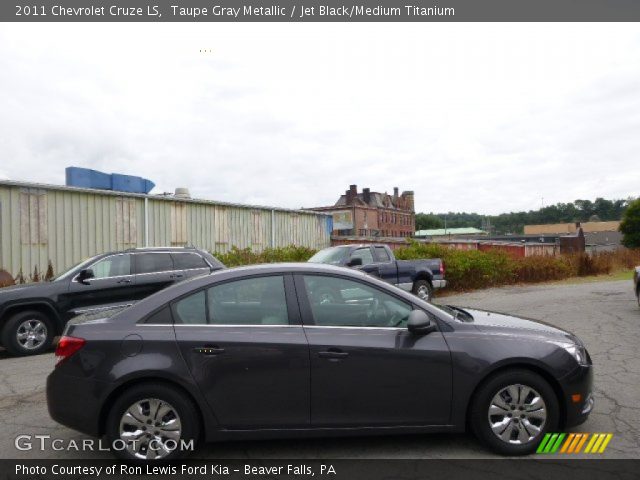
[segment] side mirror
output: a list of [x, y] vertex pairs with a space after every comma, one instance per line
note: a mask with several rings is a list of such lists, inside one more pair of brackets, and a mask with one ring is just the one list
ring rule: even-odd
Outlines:
[[432, 322], [430, 318], [424, 311], [420, 310], [413, 310], [409, 315], [407, 326], [408, 330], [412, 333], [418, 335], [425, 335], [430, 333], [436, 331], [436, 325]]
[[358, 266], [362, 266], [363, 264], [362, 258], [360, 257], [355, 257], [357, 258], [352, 258], [347, 264], [347, 266], [352, 267]]
[[80, 283], [87, 284], [86, 281], [95, 277], [93, 270], [89, 268], [90, 269], [84, 269], [79, 272], [78, 276], [78, 280]]

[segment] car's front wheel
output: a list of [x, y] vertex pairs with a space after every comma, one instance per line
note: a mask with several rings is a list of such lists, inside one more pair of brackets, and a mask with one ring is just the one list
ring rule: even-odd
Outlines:
[[13, 355], [20, 356], [31, 355], [40, 353], [46, 350], [51, 346], [54, 336], [54, 327], [51, 321], [46, 315], [39, 311], [33, 310], [27, 310], [15, 314], [8, 319], [3, 328], [2, 333], [2, 343], [9, 353]]
[[113, 453], [120, 458], [127, 460], [170, 460], [179, 458], [194, 450], [199, 437], [200, 427], [196, 407], [188, 397], [177, 389], [170, 386], [144, 383], [133, 387], [122, 394], [115, 402], [107, 418], [106, 431], [108, 441]]
[[498, 453], [506, 455], [524, 455], [534, 452], [545, 433], [555, 431], [559, 423], [559, 404], [554, 391], [547, 381], [535, 373], [528, 370], [515, 369], [502, 372], [488, 379], [479, 389], [474, 398], [470, 413], [470, 424], [477, 437], [486, 445]]

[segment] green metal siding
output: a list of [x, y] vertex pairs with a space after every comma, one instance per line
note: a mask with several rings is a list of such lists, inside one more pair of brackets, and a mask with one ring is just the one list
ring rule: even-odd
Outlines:
[[[192, 245], [214, 252], [226, 252], [234, 246], [259, 251], [270, 246], [281, 247], [293, 244], [318, 249], [329, 246], [330, 238], [326, 226], [326, 216], [311, 212], [227, 204], [213, 202], [96, 191], [11, 182], [0, 182], [0, 266], [16, 276], [21, 270], [28, 280], [36, 265], [43, 276], [50, 259], [56, 275], [88, 257], [108, 251], [115, 251], [135, 247]], [[145, 198], [147, 203], [148, 227], [149, 239], [145, 239]]]

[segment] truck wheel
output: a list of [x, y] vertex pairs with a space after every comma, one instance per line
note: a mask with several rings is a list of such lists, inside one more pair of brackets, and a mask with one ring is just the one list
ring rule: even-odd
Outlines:
[[433, 297], [433, 287], [428, 281], [424, 280], [419, 280], [414, 283], [412, 291], [414, 294], [423, 300], [427, 301], [431, 301]]
[[16, 356], [21, 356], [37, 354], [47, 350], [51, 345], [55, 333], [53, 323], [46, 315], [39, 311], [33, 310], [28, 310], [17, 313], [11, 316], [5, 324], [2, 333], [2, 343], [9, 353]]

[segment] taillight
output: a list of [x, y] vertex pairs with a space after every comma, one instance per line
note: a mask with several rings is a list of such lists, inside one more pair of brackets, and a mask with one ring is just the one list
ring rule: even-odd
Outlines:
[[59, 341], [55, 351], [56, 361], [57, 359], [56, 366], [58, 366], [61, 362], [70, 357], [82, 348], [86, 343], [85, 339], [69, 336], [62, 336]]
[[440, 272], [444, 277], [446, 269], [445, 262], [443, 261], [441, 261], [440, 270]]

